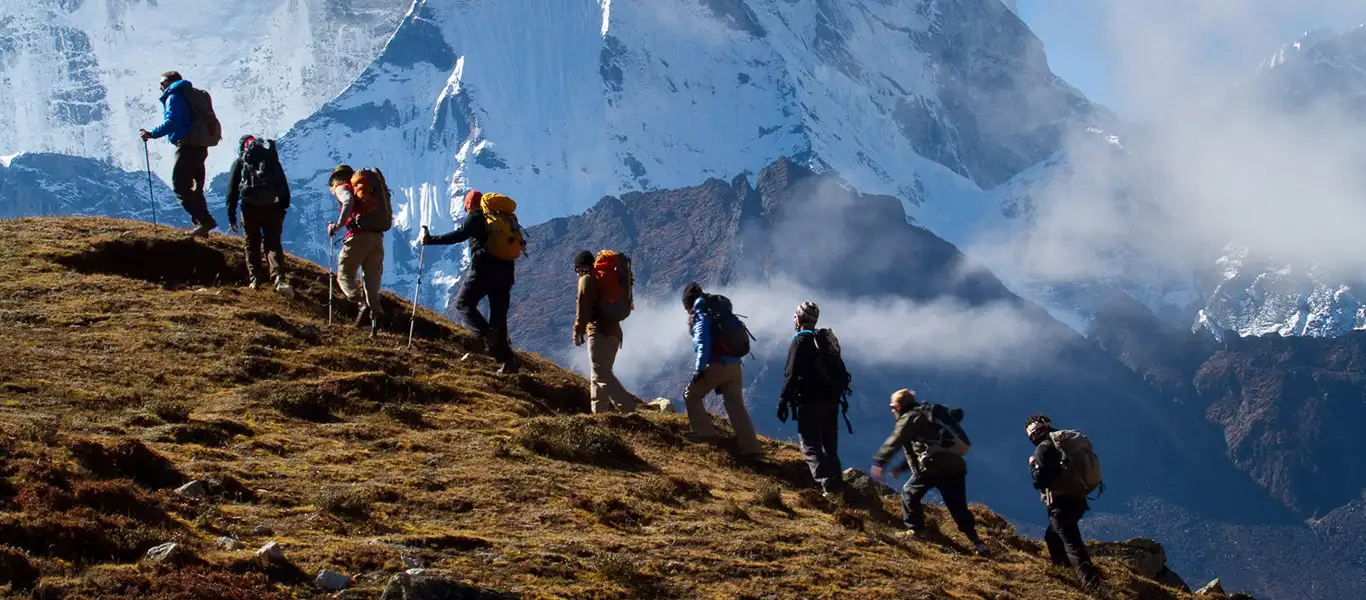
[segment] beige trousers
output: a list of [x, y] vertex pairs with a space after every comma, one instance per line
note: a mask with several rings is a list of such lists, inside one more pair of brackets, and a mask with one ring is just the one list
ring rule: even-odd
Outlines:
[[760, 450], [754, 427], [744, 402], [742, 376], [742, 368], [739, 363], [727, 365], [712, 362], [698, 380], [687, 386], [684, 395], [685, 405], [692, 430], [701, 437], [710, 438], [718, 436], [703, 402], [706, 396], [713, 391], [719, 391], [722, 395], [725, 409], [730, 423], [736, 434], [739, 451], [743, 454], [759, 454]]
[[621, 341], [613, 336], [593, 333], [587, 336], [587, 344], [590, 361], [590, 393], [593, 413], [614, 412], [630, 413], [635, 411], [636, 398], [624, 386], [614, 374], [613, 369]]
[[[354, 302], [363, 302], [376, 314], [384, 314], [380, 298], [384, 253], [382, 234], [375, 232], [358, 232], [344, 241], [339, 258], [338, 286], [345, 297]], [[364, 270], [363, 288], [356, 280], [358, 270]]]

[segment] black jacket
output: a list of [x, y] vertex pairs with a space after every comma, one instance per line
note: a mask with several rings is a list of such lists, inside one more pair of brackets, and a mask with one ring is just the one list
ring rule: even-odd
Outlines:
[[483, 212], [477, 211], [468, 214], [465, 220], [454, 231], [444, 234], [433, 236], [426, 242], [430, 245], [453, 245], [468, 241], [471, 252], [471, 268], [475, 275], [483, 275], [501, 277], [510, 277], [515, 267], [515, 262], [500, 259], [492, 255], [489, 249], [486, 223]]
[[1033, 458], [1030, 463], [1030, 469], [1035, 489], [1043, 490], [1051, 486], [1062, 473], [1062, 453], [1051, 439], [1046, 439], [1036, 446]]
[[814, 335], [807, 334], [794, 336], [789, 348], [782, 389], [780, 395], [780, 402], [795, 406], [805, 402], [825, 400], [832, 401], [840, 400], [838, 392], [831, 393], [820, 368], [820, 358]]

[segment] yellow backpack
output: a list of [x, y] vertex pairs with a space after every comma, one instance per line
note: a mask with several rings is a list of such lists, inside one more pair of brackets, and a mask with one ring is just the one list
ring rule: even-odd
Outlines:
[[504, 195], [495, 193], [484, 193], [481, 199], [481, 208], [485, 218], [488, 248], [493, 256], [502, 260], [517, 260], [525, 251], [524, 231], [520, 226], [515, 215], [516, 202]]

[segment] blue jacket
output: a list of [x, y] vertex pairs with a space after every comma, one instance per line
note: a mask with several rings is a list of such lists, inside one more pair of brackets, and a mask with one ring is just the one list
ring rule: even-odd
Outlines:
[[152, 138], [168, 137], [169, 143], [176, 144], [188, 134], [191, 128], [192, 114], [190, 107], [182, 92], [193, 85], [188, 80], [181, 80], [173, 83], [164, 91], [160, 98], [164, 108], [164, 121], [149, 132]]
[[727, 356], [720, 353], [713, 343], [713, 328], [712, 317], [703, 308], [705, 297], [700, 297], [695, 301], [691, 327], [692, 339], [697, 357], [695, 369], [699, 373], [703, 371], [713, 362], [724, 364], [736, 364], [741, 363], [742, 357]]

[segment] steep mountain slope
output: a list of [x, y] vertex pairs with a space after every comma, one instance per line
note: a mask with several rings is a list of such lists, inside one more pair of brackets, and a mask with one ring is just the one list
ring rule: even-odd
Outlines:
[[[1050, 72], [1040, 42], [999, 0], [874, 2], [870, 0], [827, 0], [797, 3], [774, 0], [679, 0], [611, 3], [575, 0], [548, 5], [542, 2], [456, 3], [417, 2], [378, 58], [347, 91], [292, 130], [282, 147], [312, 228], [332, 217], [324, 188], [326, 170], [338, 162], [382, 165], [399, 194], [402, 236], [392, 236], [390, 255], [414, 238], [418, 223], [448, 229], [461, 209], [456, 201], [468, 187], [500, 191], [520, 201], [519, 214], [526, 225], [581, 211], [603, 195], [690, 185], [707, 177], [727, 177], [785, 155], [819, 170], [832, 170], [861, 189], [896, 197], [917, 222], [953, 242], [999, 216], [995, 197], [982, 191], [1056, 153], [1063, 133], [1112, 118]], [[314, 231], [291, 230], [296, 249], [315, 259], [326, 249]], [[392, 261], [385, 281], [401, 286], [412, 269]], [[436, 264], [437, 281], [451, 282], [456, 263]]]
[[1282, 502], [1308, 517], [1319, 516], [1359, 497], [1366, 484], [1366, 477], [1354, 457], [1365, 451], [1354, 425], [1365, 415], [1366, 399], [1362, 391], [1366, 335], [1353, 331], [1338, 337], [1264, 335], [1244, 338], [1228, 333], [1220, 343], [1204, 332], [1190, 333], [1162, 324], [1140, 308], [1116, 303], [1101, 314], [1093, 340], [1180, 403], [1201, 412], [1223, 429], [1230, 459]]
[[[142, 168], [143, 158], [136, 132], [160, 121], [157, 82], [163, 70], [180, 70], [189, 80], [214, 93], [215, 108], [231, 140], [247, 130], [277, 136], [345, 88], [372, 59], [397, 24], [410, 0], [307, 0], [291, 2], [244, 0], [227, 3], [206, 3], [196, 0], [3, 0], [0, 7], [0, 86], [9, 91], [0, 98], [0, 155], [22, 151], [62, 153], [107, 160], [123, 168]], [[164, 144], [153, 145], [155, 164], [169, 173], [171, 150]], [[224, 170], [232, 157], [218, 149], [210, 154], [210, 168]]]
[[[1085, 599], [1066, 572], [1049, 568], [1040, 543], [1017, 537], [1008, 522], [976, 505], [993, 559], [972, 558], [938, 509], [930, 511], [938, 532], [930, 541], [908, 542], [892, 537], [881, 499], [869, 509], [831, 506], [813, 492], [794, 446], [765, 440], [769, 458], [757, 463], [738, 463], [729, 449], [686, 444], [678, 414], [601, 418], [570, 414], [585, 409], [584, 381], [532, 356], [517, 377], [496, 377], [486, 359], [459, 360], [472, 341], [468, 334], [423, 310], [413, 351], [403, 351], [390, 333], [371, 340], [347, 326], [326, 327], [324, 270], [297, 260], [294, 279], [301, 296], [292, 301], [239, 286], [246, 277], [236, 244], [221, 235], [197, 242], [135, 222], [95, 219], [0, 220], [0, 313], [13, 359], [0, 378], [0, 584], [18, 595], [37, 584], [36, 598], [176, 599], [332, 598], [336, 593], [308, 584], [323, 567], [350, 577], [355, 598], [402, 597], [401, 588], [422, 586], [444, 598], [597, 597], [928, 597]], [[1107, 597], [1129, 600], [1183, 600], [1191, 597], [1132, 575], [1119, 560], [1101, 559]], [[161, 541], [177, 544], [164, 563], [138, 558]], [[281, 556], [254, 556], [254, 547], [279, 539]], [[191, 479], [204, 486], [203, 493], [171, 491]], [[219, 536], [244, 540], [248, 548], [237, 550]]]
[[150, 189], [146, 172], [129, 172], [93, 159], [46, 153], [23, 153], [0, 158], [0, 218], [45, 215], [84, 215], [95, 216], [120, 215], [152, 222], [152, 200], [156, 201], [159, 222], [188, 224], [189, 220], [174, 198], [173, 192], [160, 178], [153, 176]]

